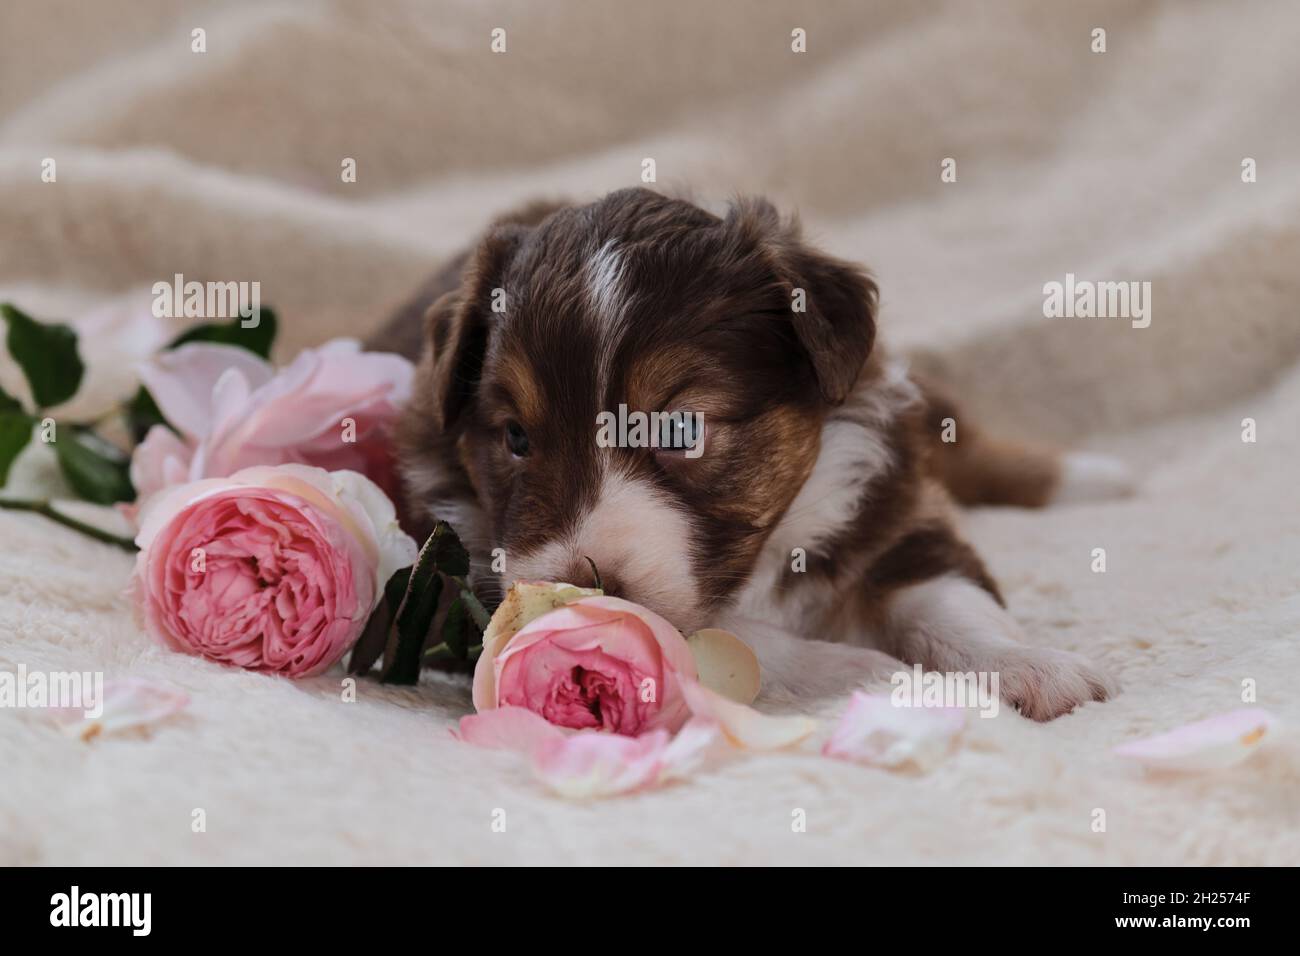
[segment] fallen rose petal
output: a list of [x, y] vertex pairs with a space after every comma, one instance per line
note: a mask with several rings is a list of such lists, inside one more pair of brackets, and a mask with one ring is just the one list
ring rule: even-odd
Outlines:
[[541, 744], [565, 736], [563, 731], [534, 712], [521, 707], [506, 706], [462, 717], [458, 729], [451, 731], [453, 737], [467, 743], [490, 749], [504, 749], [530, 755]]
[[[148, 726], [183, 710], [190, 703], [188, 694], [171, 686], [139, 678], [125, 678], [105, 681], [101, 701], [92, 701], [89, 708], [59, 708], [53, 711], [54, 720], [66, 734], [86, 740], [102, 734], [110, 734]], [[87, 710], [101, 712], [96, 716], [87, 716]]]
[[660, 782], [685, 778], [698, 769], [703, 763], [712, 749], [723, 740], [719, 726], [711, 720], [695, 717], [685, 724], [663, 751], [662, 766], [659, 778]]
[[1281, 727], [1280, 721], [1263, 708], [1242, 708], [1181, 726], [1165, 733], [1129, 742], [1115, 747], [1113, 752], [1153, 770], [1202, 771], [1223, 769], [1237, 764], [1255, 751], [1270, 734], [1276, 734]]
[[760, 668], [756, 655], [739, 637], [725, 630], [710, 628], [697, 631], [686, 640], [695, 661], [700, 683], [741, 704], [750, 705], [758, 695], [760, 687]]
[[774, 750], [794, 746], [816, 731], [817, 721], [801, 716], [776, 716], [763, 714], [744, 704], [740, 704], [694, 681], [685, 681], [682, 686], [683, 693], [691, 710], [696, 717], [716, 722], [723, 735], [732, 744], [743, 749], [759, 751]]
[[595, 730], [586, 730], [544, 741], [533, 754], [533, 769], [538, 779], [557, 795], [573, 799], [589, 799], [626, 793], [648, 786], [657, 780], [664, 766], [664, 755], [669, 743], [669, 734], [663, 730], [655, 730], [636, 738]]
[[893, 768], [912, 765], [922, 770], [929, 770], [947, 755], [965, 723], [966, 713], [961, 708], [939, 707], [899, 707], [887, 696], [872, 696], [859, 691], [854, 693], [844, 714], [823, 748], [823, 754], [830, 757], [869, 765]]
[[464, 717], [452, 736], [464, 742], [489, 749], [501, 749], [532, 756], [535, 776], [554, 793], [574, 800], [611, 796], [683, 778], [697, 769], [720, 737], [716, 723], [693, 718], [671, 741], [666, 731], [655, 731], [636, 738], [599, 731], [566, 732], [525, 708], [507, 706]]

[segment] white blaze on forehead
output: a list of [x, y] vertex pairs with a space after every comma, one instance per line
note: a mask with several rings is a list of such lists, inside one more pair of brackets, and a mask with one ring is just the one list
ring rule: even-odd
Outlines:
[[699, 599], [694, 584], [690, 559], [691, 531], [688, 518], [672, 500], [651, 483], [615, 473], [605, 475], [595, 505], [579, 519], [573, 531], [526, 555], [507, 559], [506, 584], [519, 580], [548, 580], [564, 574], [572, 566], [585, 564], [585, 558], [590, 557], [603, 577], [620, 581], [622, 588], [621, 596], [650, 608], [680, 626], [694, 617]]
[[623, 271], [623, 261], [615, 240], [611, 239], [602, 245], [588, 261], [585, 268], [587, 286], [593, 307], [600, 313], [603, 319], [616, 319], [622, 311], [623, 299], [622, 289]]
[[598, 248], [584, 266], [585, 283], [594, 321], [599, 348], [597, 359], [598, 387], [603, 396], [609, 381], [613, 357], [622, 333], [624, 317], [628, 307], [628, 294], [625, 284], [625, 263], [616, 241], [611, 239]]

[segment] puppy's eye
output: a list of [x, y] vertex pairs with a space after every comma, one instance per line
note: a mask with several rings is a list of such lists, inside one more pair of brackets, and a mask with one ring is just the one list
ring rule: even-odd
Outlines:
[[667, 430], [668, 434], [668, 442], [666, 447], [671, 450], [684, 450], [695, 446], [700, 430], [693, 415], [687, 414], [673, 420]]
[[528, 456], [530, 448], [528, 436], [522, 427], [518, 422], [510, 421], [506, 426], [504, 434], [506, 446], [512, 455], [519, 457]]
[[702, 415], [690, 412], [676, 412], [669, 417], [659, 436], [659, 451], [670, 453], [685, 453], [687, 457], [697, 457], [702, 450], [701, 445], [705, 437], [705, 426]]

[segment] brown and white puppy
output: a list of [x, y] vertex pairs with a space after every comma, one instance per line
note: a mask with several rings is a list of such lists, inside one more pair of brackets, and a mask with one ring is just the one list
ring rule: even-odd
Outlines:
[[[411, 515], [449, 520], [472, 551], [475, 586], [489, 592], [522, 578], [590, 583], [593, 561], [607, 590], [655, 609], [685, 632], [741, 617], [779, 623], [793, 633], [874, 645], [907, 662], [942, 671], [997, 671], [1004, 697], [1033, 719], [1049, 719], [1111, 692], [1109, 678], [1076, 654], [1025, 645], [981, 559], [953, 528], [950, 500], [1039, 506], [1061, 496], [1121, 492], [1126, 477], [1106, 460], [1048, 455], [992, 441], [963, 421], [960, 443], [939, 442], [943, 419], [957, 415], [948, 401], [920, 386], [876, 344], [876, 285], [862, 268], [817, 252], [765, 201], [737, 201], [721, 219], [691, 203], [632, 188], [584, 206], [538, 205], [498, 222], [475, 248], [434, 278], [371, 346], [421, 354], [416, 393], [399, 433]], [[673, 449], [600, 447], [596, 417], [622, 405], [631, 410], [702, 413], [704, 449], [696, 458]]]

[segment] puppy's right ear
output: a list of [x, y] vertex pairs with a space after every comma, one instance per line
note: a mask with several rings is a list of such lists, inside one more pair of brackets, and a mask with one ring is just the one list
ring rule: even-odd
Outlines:
[[455, 428], [476, 395], [493, 322], [493, 290], [501, 287], [506, 268], [528, 230], [518, 224], [494, 227], [479, 244], [466, 268], [460, 288], [443, 295], [430, 306], [425, 316], [427, 349], [424, 360], [431, 373], [428, 377], [432, 414], [440, 430]]

